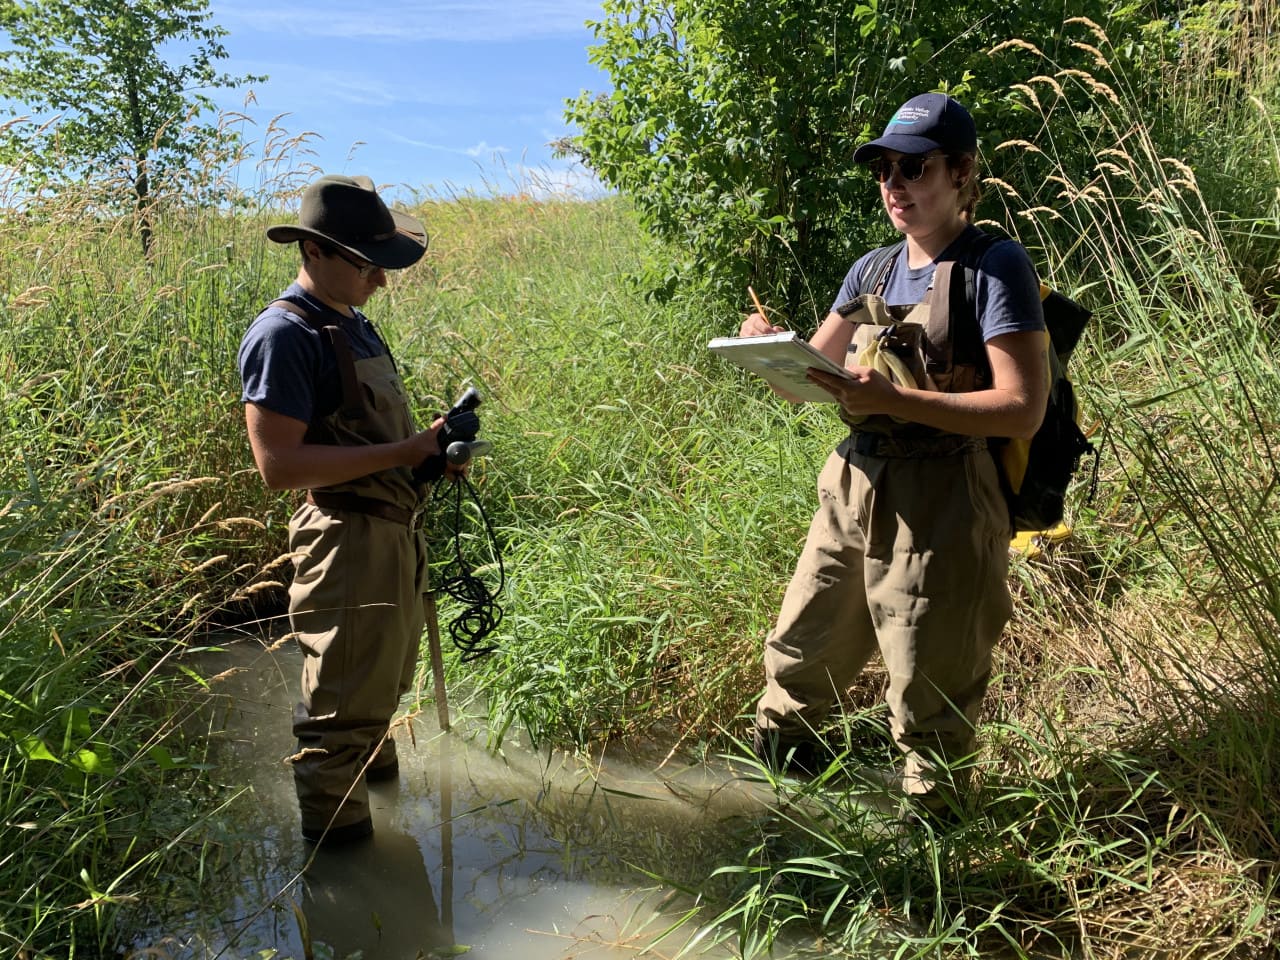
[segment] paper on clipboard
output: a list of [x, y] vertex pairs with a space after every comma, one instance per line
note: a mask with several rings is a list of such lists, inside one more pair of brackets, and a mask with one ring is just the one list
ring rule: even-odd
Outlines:
[[836, 375], [849, 376], [846, 371], [804, 340], [794, 330], [780, 333], [749, 337], [723, 337], [712, 339], [708, 344], [709, 349], [762, 378], [791, 396], [801, 400], [816, 402], [836, 402], [832, 395], [806, 378], [808, 368], [817, 368]]

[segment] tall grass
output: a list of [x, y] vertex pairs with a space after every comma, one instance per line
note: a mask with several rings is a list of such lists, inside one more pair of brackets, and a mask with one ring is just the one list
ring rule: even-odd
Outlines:
[[174, 655], [202, 638], [211, 618], [230, 607], [252, 610], [254, 593], [276, 576], [261, 553], [285, 506], [266, 497], [247, 471], [234, 380], [235, 328], [286, 276], [265, 263], [255, 218], [192, 210], [174, 198], [156, 198], [157, 243], [150, 261], [140, 260], [131, 223], [107, 214], [97, 203], [119, 185], [98, 183], [82, 197], [32, 198], [8, 182], [0, 199], [3, 267], [0, 271], [0, 408], [5, 426], [0, 474], [0, 744], [4, 773], [0, 831], [0, 953], [21, 957], [113, 956], [123, 934], [114, 925], [119, 908], [144, 901], [156, 875], [199, 876], [204, 856], [203, 823], [218, 805], [220, 785], [207, 781], [201, 750], [176, 735], [183, 721], [177, 689], [186, 682]]
[[[778, 929], [820, 929], [830, 950], [900, 955], [1263, 956], [1276, 948], [1277, 770], [1277, 391], [1269, 211], [1231, 206], [1240, 195], [1163, 149], [1118, 77], [1066, 75], [1017, 46], [997, 55], [1027, 57], [1028, 81], [1009, 93], [1063, 124], [1082, 114], [1106, 134], [1085, 182], [1042, 153], [1044, 193], [1019, 197], [992, 183], [986, 214], [1017, 232], [1057, 286], [1094, 306], [1098, 317], [1073, 364], [1101, 458], [1096, 499], [1073, 503], [1074, 538], [1016, 566], [1018, 612], [1001, 650], [977, 765], [983, 811], [960, 831], [900, 839], [833, 776], [816, 787], [780, 784], [780, 811], [707, 885], [701, 922], [738, 933], [743, 953], [763, 952]], [[128, 938], [117, 917], [158, 875], [200, 877], [209, 819], [230, 789], [181, 730], [179, 653], [230, 620], [274, 617], [286, 568], [283, 527], [297, 499], [265, 492], [250, 470], [234, 356], [245, 323], [293, 277], [295, 257], [262, 241], [305, 179], [305, 140], [268, 128], [251, 192], [218, 209], [158, 200], [155, 257], [140, 263], [129, 225], [72, 198], [36, 203], [13, 192], [1, 202], [0, 392], [0, 720], [6, 786], [0, 797], [0, 945], [29, 957], [105, 955]], [[469, 382], [481, 387], [483, 431], [496, 445], [474, 476], [503, 543], [509, 580], [499, 652], [473, 665], [449, 658], [450, 681], [487, 715], [495, 744], [520, 725], [540, 739], [583, 746], [641, 736], [684, 754], [740, 753], [745, 711], [760, 686], [758, 655], [812, 510], [814, 476], [842, 429], [829, 410], [790, 408], [706, 353], [707, 338], [736, 329], [743, 304], [652, 303], [616, 278], [647, 246], [623, 201], [535, 200], [517, 184], [505, 197], [425, 196], [417, 204], [433, 239], [424, 263], [397, 277], [370, 308], [394, 347], [421, 413], [445, 408]], [[883, 675], [871, 668], [852, 690], [836, 741], [851, 748], [846, 766], [890, 762], [879, 701]], [[1274, 72], [1256, 97], [1225, 100], [1216, 119], [1266, 133], [1275, 108]], [[1250, 160], [1280, 180], [1280, 145], [1270, 132]], [[1072, 27], [1106, 59], [1105, 39], [1079, 22]]]

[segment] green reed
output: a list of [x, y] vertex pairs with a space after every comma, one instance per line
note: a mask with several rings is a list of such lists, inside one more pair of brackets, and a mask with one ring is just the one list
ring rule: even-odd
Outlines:
[[[1014, 567], [1019, 609], [1000, 654], [976, 773], [984, 808], [961, 832], [900, 840], [833, 775], [821, 788], [782, 785], [780, 810], [743, 843], [740, 864], [709, 864], [699, 921], [736, 937], [744, 954], [763, 952], [777, 930], [821, 930], [831, 949], [912, 956], [1161, 954], [1192, 944], [1195, 956], [1260, 956], [1275, 939], [1277, 655], [1275, 317], [1259, 294], [1267, 224], [1237, 208], [1224, 226], [1224, 197], [1147, 135], [1119, 85], [1105, 76], [1026, 82], [1057, 123], [1082, 110], [1110, 119], [1089, 180], [1067, 177], [1041, 154], [1046, 194], [1017, 198], [993, 183], [987, 215], [1016, 230], [1057, 286], [1094, 306], [1098, 319], [1072, 365], [1101, 457], [1096, 498], [1073, 497], [1074, 538]], [[271, 129], [250, 197], [235, 206], [199, 209], [176, 197], [156, 213], [156, 257], [139, 263], [127, 222], [94, 214], [74, 199], [24, 208], [6, 196], [0, 296], [0, 407], [6, 426], [0, 477], [0, 713], [5, 776], [0, 821], [0, 944], [32, 956], [91, 956], [123, 944], [160, 877], [200, 877], [227, 787], [183, 722], [192, 683], [180, 655], [223, 623], [275, 617], [288, 571], [283, 528], [297, 498], [261, 488], [244, 439], [234, 355], [244, 326], [294, 275], [296, 254], [264, 242], [261, 228], [281, 218], [306, 170], [289, 159], [298, 140]], [[504, 198], [418, 197], [432, 249], [373, 303], [423, 415], [445, 408], [469, 382], [482, 388], [484, 434], [496, 443], [473, 477], [500, 533], [509, 575], [499, 652], [472, 666], [448, 656], [450, 681], [487, 720], [494, 744], [523, 727], [543, 741], [598, 748], [601, 739], [642, 737], [691, 755], [743, 754], [744, 714], [760, 686], [758, 655], [812, 511], [814, 476], [842, 430], [829, 409], [790, 407], [706, 353], [705, 340], [738, 328], [742, 304], [652, 303], [620, 277], [647, 247], [624, 202], [539, 200], [517, 188]], [[845, 767], [889, 763], [875, 666], [853, 689], [838, 741], [851, 749]], [[199, 896], [168, 883], [166, 897]]]
[[0, 291], [0, 407], [5, 425], [0, 483], [0, 742], [5, 784], [0, 809], [0, 952], [19, 957], [109, 956], [129, 939], [116, 925], [120, 910], [145, 910], [157, 875], [197, 876], [207, 841], [201, 829], [221, 801], [204, 773], [202, 746], [179, 735], [184, 718], [180, 655], [227, 605], [247, 605], [261, 564], [253, 538], [271, 517], [266, 498], [246, 476], [228, 316], [249, 314], [272, 281], [259, 260], [234, 257], [236, 240], [258, 230], [248, 221], [207, 212], [193, 216], [170, 198], [154, 217], [163, 227], [152, 261], [138, 261], [129, 223], [101, 213], [88, 196], [41, 200], [5, 193], [0, 228], [4, 236]]

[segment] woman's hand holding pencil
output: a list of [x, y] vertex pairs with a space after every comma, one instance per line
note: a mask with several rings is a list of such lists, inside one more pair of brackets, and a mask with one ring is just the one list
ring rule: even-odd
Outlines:
[[785, 328], [770, 323], [766, 315], [766, 311], [752, 287], [748, 285], [748, 291], [756, 311], [746, 317], [740, 328], [739, 336], [746, 337], [782, 332]]

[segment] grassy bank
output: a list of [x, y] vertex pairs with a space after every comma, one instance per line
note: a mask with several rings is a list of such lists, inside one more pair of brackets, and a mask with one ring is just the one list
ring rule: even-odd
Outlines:
[[[1141, 134], [1135, 107], [1095, 83], [1028, 80], [1029, 104], [1063, 124], [1080, 110], [1104, 133], [1095, 181], [1058, 183], [1052, 157], [1028, 150], [1028, 163], [1043, 163], [1044, 195], [1023, 197], [992, 183], [986, 214], [1019, 234], [1057, 286], [1094, 306], [1098, 316], [1074, 362], [1100, 459], [1095, 497], [1073, 499], [1074, 537], [1014, 566], [1019, 606], [1000, 652], [979, 762], [984, 812], [958, 834], [888, 844], [838, 787], [804, 789], [806, 818], [782, 819], [713, 880], [702, 922], [720, 915], [748, 953], [781, 927], [820, 926], [833, 952], [923, 955], [1265, 957], [1277, 949], [1276, 864], [1280, 823], [1280, 541], [1276, 505], [1280, 389], [1270, 215], [1233, 206]], [[144, 900], [153, 876], [200, 877], [210, 821], [229, 789], [179, 731], [184, 685], [200, 682], [173, 667], [174, 655], [230, 621], [275, 614], [286, 570], [283, 527], [296, 499], [267, 493], [249, 470], [234, 353], [247, 320], [293, 276], [294, 255], [261, 240], [267, 208], [225, 215], [175, 204], [158, 211], [155, 259], [140, 263], [126, 225], [70, 203], [7, 213], [0, 222], [0, 414], [0, 734], [6, 774], [0, 809], [0, 945], [28, 956], [108, 956], [123, 936], [115, 917]], [[760, 682], [758, 653], [808, 523], [817, 468], [842, 431], [828, 410], [788, 407], [706, 354], [707, 338], [737, 329], [739, 305], [649, 302], [620, 276], [649, 249], [622, 201], [551, 201], [430, 198], [419, 209], [433, 236], [430, 254], [373, 303], [423, 413], [445, 407], [469, 381], [482, 388], [484, 433], [497, 445], [475, 476], [504, 545], [509, 579], [499, 653], [470, 666], [451, 657], [450, 676], [480, 691], [495, 742], [515, 723], [545, 740], [582, 746], [641, 736], [689, 753], [732, 751]], [[883, 759], [882, 675], [872, 667], [851, 693], [846, 738], [858, 757]], [[1268, 175], [1280, 182], [1280, 152], [1259, 121]]]

